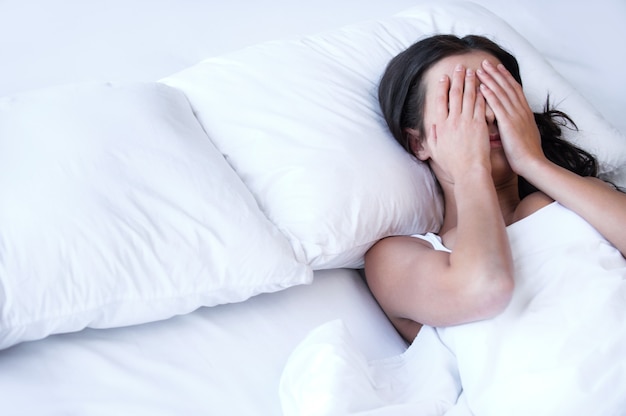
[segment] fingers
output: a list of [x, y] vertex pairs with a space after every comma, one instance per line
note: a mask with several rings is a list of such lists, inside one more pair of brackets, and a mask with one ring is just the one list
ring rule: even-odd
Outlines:
[[[436, 94], [436, 109], [438, 120], [445, 120], [452, 116], [456, 117], [462, 115], [467, 118], [484, 121], [487, 109], [487, 103], [484, 96], [479, 89], [480, 80], [477, 76], [477, 72], [460, 64], [456, 66], [452, 76], [444, 75], [439, 79]], [[487, 92], [492, 95], [494, 92]]]
[[506, 69], [501, 63], [495, 66], [488, 60], [485, 60], [477, 71], [477, 74], [481, 82], [481, 90], [492, 108], [495, 110], [505, 111], [510, 114], [516, 110], [520, 104], [526, 101], [521, 86]]
[[458, 114], [462, 111], [463, 101], [463, 97], [465, 77], [465, 68], [460, 64], [458, 64], [453, 72], [452, 77], [449, 94], [449, 113], [454, 114]]
[[443, 120], [447, 119], [448, 115], [448, 102], [449, 98], [448, 95], [450, 83], [450, 79], [447, 75], [443, 75], [440, 79], [437, 87], [436, 98], [435, 96], [436, 104], [436, 115], [439, 120]]
[[487, 109], [486, 108], [487, 105], [484, 97], [481, 91], [479, 89], [476, 94], [476, 99], [474, 105], [474, 118], [479, 121], [484, 121], [487, 119], [486, 114]]
[[478, 88], [479, 80], [477, 79], [475, 71], [470, 68], [466, 69], [465, 83], [465, 87], [463, 99], [463, 112], [469, 117], [480, 121], [484, 121], [486, 116], [486, 103], [484, 97]]
[[[484, 117], [484, 103], [479, 101], [485, 99], [478, 92], [478, 85], [479, 81], [474, 70], [458, 65], [455, 69], [451, 77], [444, 75], [440, 78], [436, 96], [437, 105], [437, 114], [440, 119], [445, 119], [452, 115], [464, 114], [470, 117], [475, 116], [476, 109], [480, 112], [482, 117]], [[477, 104], [477, 100], [480, 95], [480, 99]]]
[[432, 124], [430, 128], [430, 133], [428, 137], [430, 137], [435, 141], [437, 141], [438, 138], [437, 135], [436, 125], [434, 124]]
[[465, 81], [463, 97], [463, 105], [462, 103], [463, 112], [473, 116], [476, 100], [477, 86], [477, 82], [474, 70], [468, 68], [465, 72]]

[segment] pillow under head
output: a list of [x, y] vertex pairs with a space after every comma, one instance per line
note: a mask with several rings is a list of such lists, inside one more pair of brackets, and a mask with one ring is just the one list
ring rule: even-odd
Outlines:
[[626, 140], [603, 119], [546, 61], [531, 45], [496, 15], [471, 2], [439, 2], [423, 4], [396, 15], [298, 39], [269, 42], [203, 61], [161, 81], [181, 90], [187, 95], [198, 118], [209, 136], [249, 188], [265, 213], [290, 240], [300, 259], [316, 269], [361, 266], [363, 255], [377, 240], [390, 235], [423, 233], [438, 230], [442, 217], [442, 205], [433, 179], [426, 167], [404, 152], [391, 136], [381, 116], [376, 95], [379, 80], [388, 62], [396, 55], [421, 38], [438, 33], [486, 35], [512, 52], [520, 61], [525, 89], [533, 110], [541, 110], [549, 93], [553, 102], [573, 117], [580, 128], [579, 132], [567, 132], [567, 138], [598, 156], [603, 177], [626, 186]]

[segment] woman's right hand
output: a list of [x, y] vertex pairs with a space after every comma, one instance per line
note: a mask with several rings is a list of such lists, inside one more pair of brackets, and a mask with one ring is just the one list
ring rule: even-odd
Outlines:
[[461, 175], [467, 174], [468, 170], [479, 167], [490, 170], [490, 149], [488, 129], [485, 116], [486, 108], [485, 99], [478, 89], [478, 81], [474, 71], [458, 64], [451, 78], [446, 75], [442, 76], [437, 86], [435, 123], [427, 131], [427, 138], [434, 159], [452, 182]]

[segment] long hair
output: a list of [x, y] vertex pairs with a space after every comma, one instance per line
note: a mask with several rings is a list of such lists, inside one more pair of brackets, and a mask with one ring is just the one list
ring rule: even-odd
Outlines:
[[[460, 38], [453, 35], [434, 35], [417, 42], [393, 58], [389, 63], [381, 79], [378, 90], [378, 97], [383, 116], [393, 136], [406, 151], [413, 155], [408, 128], [417, 130], [421, 138], [425, 137], [425, 130], [423, 122], [424, 113], [425, 87], [422, 81], [425, 74], [434, 64], [446, 57], [477, 51], [485, 52], [497, 58], [512, 75], [518, 83], [522, 84], [518, 62], [514, 56], [486, 37], [471, 35]], [[562, 127], [577, 128], [568, 115], [551, 107], [548, 96], [543, 112], [534, 114], [541, 138], [541, 143], [545, 156], [554, 163], [582, 176], [598, 176], [598, 165], [594, 156], [562, 138]], [[519, 193], [521, 198], [537, 190], [521, 176], [519, 182]]]

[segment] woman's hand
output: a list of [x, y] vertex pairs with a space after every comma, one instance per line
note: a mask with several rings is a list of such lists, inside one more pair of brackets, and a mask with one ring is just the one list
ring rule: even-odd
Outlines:
[[485, 117], [485, 99], [478, 90], [476, 74], [472, 69], [466, 69], [461, 65], [457, 65], [451, 79], [445, 74], [440, 80], [437, 87], [435, 124], [431, 126], [427, 133], [427, 138], [433, 157], [452, 181], [467, 173], [469, 169], [479, 166], [490, 169], [490, 148], [488, 136], [488, 130]]
[[485, 99], [478, 90], [478, 80], [474, 71], [458, 65], [451, 76], [442, 76], [433, 91], [433, 107], [426, 108], [429, 113], [426, 139], [416, 155], [424, 160], [430, 156], [430, 164], [446, 196], [446, 219], [440, 231], [452, 249], [451, 253], [435, 250], [429, 244], [412, 237], [398, 236], [381, 240], [368, 251], [365, 257], [365, 271], [368, 285], [387, 315], [408, 340], [413, 340], [417, 329], [416, 322], [437, 326], [454, 325], [492, 317], [504, 310], [513, 293], [513, 262], [500, 204], [491, 171], [491, 148], [487, 123]]
[[532, 168], [532, 161], [546, 160], [541, 145], [540, 136], [533, 113], [526, 99], [521, 86], [501, 63], [496, 66], [486, 59], [477, 71], [478, 78], [481, 82], [480, 89], [490, 107], [494, 113], [505, 153], [512, 169], [518, 174], [524, 176], [525, 171]]
[[543, 154], [539, 132], [534, 117], [520, 86], [502, 65], [495, 66], [484, 60], [481, 71], [477, 71], [478, 77], [482, 83], [481, 90], [488, 104], [494, 112], [505, 152], [512, 169], [550, 197], [578, 214], [593, 226], [626, 257], [626, 235], [623, 231], [626, 223], [626, 194], [615, 190], [597, 178], [585, 178], [551, 162]]

